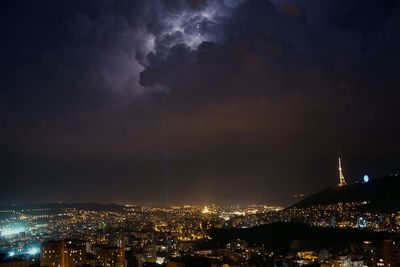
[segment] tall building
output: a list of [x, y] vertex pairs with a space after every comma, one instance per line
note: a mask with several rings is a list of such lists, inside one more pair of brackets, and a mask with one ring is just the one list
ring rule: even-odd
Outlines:
[[41, 248], [40, 266], [55, 267], [65, 267], [65, 255], [64, 253], [65, 245], [64, 241], [50, 241], [42, 243]]
[[341, 165], [341, 161], [340, 156], [338, 161], [339, 163], [339, 186], [343, 186], [347, 184], [346, 183], [345, 178], [343, 174], [343, 170]]
[[50, 241], [42, 243], [41, 255], [40, 262], [40, 266], [57, 267], [75, 267], [84, 265], [86, 262], [86, 242], [79, 240], [63, 240], [59, 241]]
[[143, 261], [146, 262], [156, 262], [157, 258], [157, 248], [156, 243], [152, 242], [149, 242], [145, 244], [143, 248]]
[[100, 250], [100, 265], [106, 267], [125, 267], [125, 252], [123, 248], [115, 247], [105, 247]]
[[81, 266], [86, 263], [86, 242], [81, 240], [66, 240], [65, 243], [64, 255], [65, 263], [65, 267], [72, 267]]
[[399, 241], [389, 240], [384, 240], [382, 248], [382, 257], [380, 266], [391, 267], [400, 267], [400, 245]]

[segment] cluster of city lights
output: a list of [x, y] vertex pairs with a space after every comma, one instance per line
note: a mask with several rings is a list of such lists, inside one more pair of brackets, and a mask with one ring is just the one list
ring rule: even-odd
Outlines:
[[39, 254], [40, 252], [40, 248], [38, 247], [33, 246], [33, 247], [28, 248], [28, 250], [20, 252], [17, 253], [16, 251], [12, 250], [8, 252], [8, 257], [12, 257], [17, 256], [17, 254], [19, 255], [26, 254], [30, 256], [34, 256]]
[[16, 228], [11, 228], [1, 229], [0, 232], [0, 236], [6, 236], [15, 235], [25, 231], [26, 230], [22, 227], [14, 227]]

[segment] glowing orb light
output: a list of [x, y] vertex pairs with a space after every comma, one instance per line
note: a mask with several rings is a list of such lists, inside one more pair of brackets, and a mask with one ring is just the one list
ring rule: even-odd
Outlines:
[[369, 176], [368, 175], [364, 175], [363, 180], [365, 183], [369, 182]]
[[10, 251], [8, 254], [9, 257], [14, 257], [15, 256], [15, 252], [14, 251]]

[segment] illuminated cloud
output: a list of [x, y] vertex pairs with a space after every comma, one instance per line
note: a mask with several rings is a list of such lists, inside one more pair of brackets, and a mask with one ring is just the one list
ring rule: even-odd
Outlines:
[[[276, 199], [283, 202], [293, 193], [310, 192], [337, 180], [329, 174], [331, 164], [335, 166], [337, 154], [349, 154], [352, 161], [375, 166], [370, 175], [385, 173], [399, 162], [399, 137], [397, 104], [400, 36], [399, 23], [399, 4], [395, 1], [328, 0], [323, 2], [303, 0], [268, 1], [264, 0], [172, 0], [93, 0], [85, 1], [75, 0], [58, 2], [47, 0], [39, 3], [31, 1], [7, 1], [1, 6], [0, 27], [4, 36], [0, 48], [0, 123], [4, 126], [0, 134], [0, 166], [5, 180], [0, 198], [2, 203], [71, 200], [69, 201], [152, 202], [164, 204], [166, 191], [175, 202], [190, 200], [201, 203], [213, 199], [220, 201], [265, 201]], [[17, 186], [29, 182], [29, 188]], [[243, 180], [249, 188], [244, 193]]]

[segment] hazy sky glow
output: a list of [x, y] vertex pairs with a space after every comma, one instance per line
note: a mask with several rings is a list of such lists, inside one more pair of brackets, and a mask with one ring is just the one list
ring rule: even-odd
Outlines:
[[79, 0], [57, 1], [2, 0], [0, 4], [0, 26], [2, 35], [0, 45], [0, 138], [1, 204], [64, 201], [92, 201], [162, 205], [186, 203], [200, 204], [212, 202], [224, 204], [259, 203], [288, 203], [292, 194], [309, 193], [337, 182], [337, 157], [341, 154], [345, 174], [349, 180], [362, 179], [366, 173], [371, 179], [400, 171], [399, 77], [400, 61], [400, 2], [393, 0], [273, 0]]

